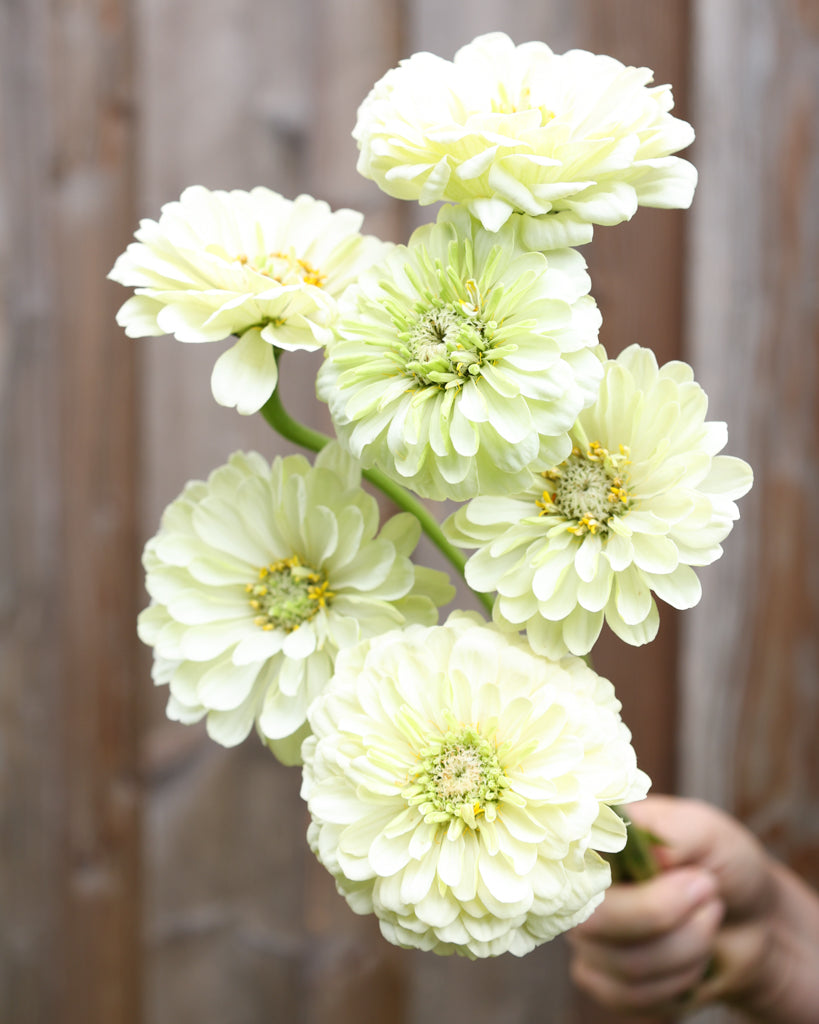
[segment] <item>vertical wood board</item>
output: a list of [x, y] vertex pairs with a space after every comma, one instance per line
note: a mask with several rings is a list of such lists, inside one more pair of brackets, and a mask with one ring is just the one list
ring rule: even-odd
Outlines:
[[[711, 416], [728, 421], [728, 451], [748, 459], [755, 471], [754, 491], [740, 502], [741, 515], [720, 562], [703, 573], [704, 601], [684, 620], [680, 778], [685, 789], [731, 809], [815, 886], [819, 884], [819, 799], [816, 746], [819, 729], [819, 553], [815, 525], [819, 479], [819, 338], [815, 284], [819, 259], [819, 7], [795, 0], [707, 3], [696, 3], [694, 112], [703, 120], [697, 147], [701, 181], [692, 234], [689, 306], [689, 346], [699, 377], [711, 399]], [[716, 1024], [739, 1018], [716, 1008], [696, 1018]]]
[[3, 568], [3, 804], [4, 974], [0, 1013], [17, 1024], [48, 1020], [133, 1023], [139, 1019], [139, 795], [136, 774], [137, 699], [133, 671], [135, 452], [133, 365], [113, 323], [114, 299], [104, 278], [106, 266], [125, 241], [131, 200], [130, 38], [127, 2], [75, 0], [56, 9], [42, 3], [2, 6], [2, 107], [4, 263], [2, 388], [4, 501]]

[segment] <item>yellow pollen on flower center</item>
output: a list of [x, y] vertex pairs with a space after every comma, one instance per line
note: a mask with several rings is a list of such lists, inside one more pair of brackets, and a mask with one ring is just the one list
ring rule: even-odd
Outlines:
[[275, 251], [251, 259], [246, 253], [240, 253], [234, 260], [243, 266], [249, 266], [257, 272], [283, 285], [289, 285], [302, 283], [322, 288], [327, 276], [305, 259], [296, 256], [292, 249], [287, 253]]
[[541, 516], [556, 516], [569, 521], [568, 531], [579, 537], [588, 533], [607, 537], [613, 519], [633, 507], [633, 500], [629, 492], [626, 468], [630, 463], [628, 447], [620, 444], [618, 453], [612, 454], [597, 441], [591, 441], [585, 451], [576, 446], [567, 460], [554, 469], [544, 471], [540, 474], [549, 484], [535, 503]]
[[329, 583], [324, 573], [302, 563], [297, 554], [288, 558], [279, 560], [259, 569], [257, 581], [246, 584], [245, 588], [251, 609], [255, 612], [254, 624], [266, 632], [280, 627], [289, 633], [297, 629], [302, 623], [311, 619], [332, 600], [335, 595], [329, 588]]

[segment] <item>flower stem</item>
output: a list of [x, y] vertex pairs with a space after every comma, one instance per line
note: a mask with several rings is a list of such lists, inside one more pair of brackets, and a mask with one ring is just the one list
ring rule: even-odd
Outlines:
[[[401, 508], [415, 516], [425, 534], [463, 578], [466, 560], [464, 553], [447, 541], [438, 522], [425, 506], [407, 490], [376, 469], [362, 469], [363, 477]], [[331, 441], [330, 437], [295, 420], [283, 408], [278, 387], [260, 411], [268, 424], [283, 437], [309, 450], [317, 452]], [[486, 610], [491, 615], [493, 603], [492, 595], [473, 591]]]
[[632, 822], [622, 807], [612, 806], [613, 810], [623, 819], [627, 826], [626, 846], [618, 852], [607, 854], [606, 857], [611, 865], [613, 882], [635, 882], [644, 881], [657, 875], [660, 869], [654, 851], [655, 847], [663, 844], [663, 840], [648, 830], [641, 827]]

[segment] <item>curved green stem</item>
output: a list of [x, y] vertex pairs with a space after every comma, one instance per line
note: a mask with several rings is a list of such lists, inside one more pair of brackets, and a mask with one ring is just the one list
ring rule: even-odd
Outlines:
[[[466, 559], [465, 554], [446, 539], [439, 523], [424, 505], [407, 490], [376, 469], [364, 470], [362, 476], [400, 507], [417, 518], [424, 533], [463, 578]], [[260, 411], [270, 426], [285, 438], [309, 450], [318, 452], [330, 441], [330, 437], [293, 419], [283, 408], [278, 387]], [[493, 603], [492, 595], [473, 591], [486, 610], [491, 615]]]
[[283, 437], [311, 451], [318, 452], [330, 441], [330, 437], [295, 420], [288, 414], [282, 405], [278, 386], [260, 411], [270, 426]]

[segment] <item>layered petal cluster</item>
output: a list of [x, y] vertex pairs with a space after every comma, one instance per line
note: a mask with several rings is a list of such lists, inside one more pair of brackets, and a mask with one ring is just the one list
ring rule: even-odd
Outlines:
[[379, 636], [339, 654], [334, 677], [309, 712], [313, 735], [305, 742], [303, 791], [312, 817], [307, 840], [355, 912], [377, 914], [383, 935], [396, 945], [476, 958], [509, 952], [521, 955], [585, 919], [600, 901], [610, 881], [610, 867], [597, 851], [617, 851], [625, 845], [625, 825], [609, 805], [644, 798], [649, 782], [639, 768], [611, 685], [573, 656], [555, 663], [535, 655], [526, 643], [463, 613], [454, 613], [443, 627], [411, 627]]
[[139, 636], [155, 649], [154, 680], [170, 686], [168, 716], [187, 723], [206, 717], [210, 737], [229, 747], [242, 741], [255, 722], [259, 733], [284, 763], [296, 763], [306, 728], [307, 707], [329, 680], [338, 651], [368, 637], [411, 623], [435, 623], [438, 606], [450, 600], [454, 592], [443, 573], [413, 565], [410, 559], [421, 529], [411, 514], [394, 515], [379, 532], [377, 501], [360, 488], [360, 467], [334, 442], [318, 454], [313, 467], [300, 455], [276, 458], [271, 466], [259, 454], [236, 453], [205, 481], [192, 482], [165, 511], [159, 532], [147, 543], [143, 558], [151, 604], [139, 616]]
[[120, 309], [116, 319], [130, 337], [171, 334], [183, 342], [211, 342], [239, 334], [239, 340], [215, 362], [211, 385], [216, 401], [246, 414], [257, 411], [275, 390], [278, 372], [273, 348], [316, 350], [328, 342], [339, 296], [360, 272], [382, 256], [388, 245], [359, 232], [363, 215], [348, 209], [332, 212], [327, 204], [304, 194], [291, 201], [262, 186], [246, 191], [211, 191], [198, 185], [186, 188], [178, 201], [164, 205], [159, 221], [143, 220], [133, 242], [117, 260], [108, 277], [136, 290]]
[[381, 264], [366, 272], [345, 295], [337, 331], [318, 376], [318, 395], [328, 403], [338, 436], [365, 466], [374, 466], [426, 498], [462, 500], [480, 493], [497, 494], [522, 485], [528, 477], [526, 467], [532, 460], [559, 461], [571, 448], [567, 433], [580, 411], [594, 400], [602, 371], [595, 350], [600, 319], [582, 257], [575, 250], [560, 250], [546, 255], [522, 249], [512, 222], [496, 233], [487, 232], [461, 207], [443, 207], [436, 223], [416, 229], [407, 246], [396, 246]]
[[615, 224], [632, 217], [638, 206], [689, 207], [697, 179], [693, 165], [671, 154], [689, 145], [695, 136], [689, 124], [669, 114], [673, 104], [670, 86], [649, 87], [651, 70], [624, 66], [613, 58], [575, 49], [559, 56], [541, 41], [516, 46], [504, 33], [480, 36], [457, 52], [452, 62], [422, 51], [385, 74], [361, 105], [353, 134], [360, 148], [358, 170], [392, 196], [426, 204], [444, 200], [463, 204], [490, 230], [497, 230], [514, 213], [524, 218], [526, 245], [543, 250], [589, 242], [593, 224]]
[[580, 416], [572, 432], [573, 452], [561, 465], [536, 464], [531, 487], [514, 497], [480, 497], [460, 508], [443, 526], [453, 543], [478, 549], [467, 561], [466, 580], [479, 592], [497, 591], [494, 621], [514, 630], [525, 628], [534, 649], [554, 658], [567, 650], [582, 655], [591, 649], [605, 620], [620, 639], [637, 646], [655, 637], [660, 619], [653, 595], [682, 610], [698, 603], [702, 590], [693, 566], [709, 565], [722, 554], [721, 545], [739, 515], [735, 501], [752, 487], [752, 469], [741, 459], [718, 454], [728, 441], [725, 423], [706, 421], [707, 398], [686, 362], [673, 361], [659, 368], [652, 352], [635, 344], [607, 363], [597, 402]]

